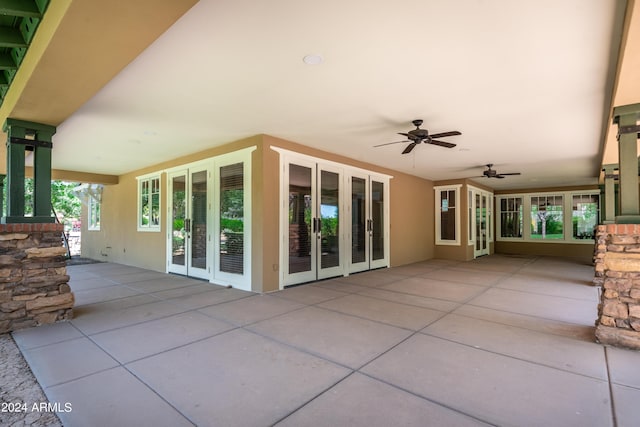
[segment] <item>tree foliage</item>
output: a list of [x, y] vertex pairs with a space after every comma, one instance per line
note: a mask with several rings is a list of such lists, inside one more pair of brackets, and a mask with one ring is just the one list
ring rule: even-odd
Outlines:
[[[79, 184], [75, 183], [55, 180], [51, 182], [51, 197], [53, 209], [63, 220], [68, 221], [75, 219], [79, 219], [81, 214], [81, 200], [73, 193], [73, 189]], [[25, 178], [25, 215], [29, 216], [33, 215], [34, 195], [34, 178]], [[5, 190], [3, 195], [5, 202], [4, 204], [6, 212], [6, 181], [5, 184]]]

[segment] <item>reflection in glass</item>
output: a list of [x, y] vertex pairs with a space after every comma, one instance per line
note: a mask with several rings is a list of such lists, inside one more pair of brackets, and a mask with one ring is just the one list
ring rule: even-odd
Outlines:
[[186, 178], [184, 174], [172, 178], [172, 264], [185, 266], [185, 241], [186, 237], [185, 226], [186, 190], [185, 185]]
[[440, 192], [441, 207], [440, 212], [440, 236], [441, 240], [447, 240], [456, 241], [456, 232], [455, 213], [457, 208], [455, 203], [456, 199], [456, 190], [444, 190]]
[[523, 212], [523, 201], [521, 197], [517, 197], [515, 198], [503, 198], [500, 202], [500, 217], [501, 237], [511, 237], [522, 238], [523, 222], [524, 217]]
[[372, 202], [371, 204], [372, 230], [372, 260], [384, 259], [384, 184], [381, 182], [371, 181]]
[[207, 171], [200, 171], [191, 174], [191, 209], [192, 211], [190, 229], [191, 237], [191, 266], [197, 268], [206, 269], [207, 244]]
[[311, 253], [311, 223], [312, 219], [311, 204], [311, 195], [312, 173], [312, 168], [291, 164], [289, 166], [289, 205], [288, 212], [289, 234], [289, 274], [310, 271], [312, 266]]
[[594, 231], [597, 224], [599, 224], [599, 195], [595, 194], [590, 194], [586, 195], [573, 195], [572, 219], [573, 237], [575, 239], [584, 239], [593, 240], [595, 237]]
[[155, 178], [151, 180], [151, 207], [150, 224], [153, 226], [160, 226], [160, 178]]
[[554, 239], [564, 239], [563, 220], [563, 196], [533, 196], [531, 199], [531, 239], [543, 239], [547, 240]]
[[482, 249], [482, 242], [481, 244], [482, 238], [482, 216], [481, 197], [478, 193], [475, 196], [476, 220], [476, 250], [478, 251]]
[[321, 185], [320, 218], [321, 230], [321, 268], [335, 267], [340, 265], [339, 240], [339, 175], [336, 173], [322, 170], [320, 175]]
[[352, 259], [352, 264], [366, 262], [366, 207], [365, 202], [366, 180], [361, 178], [352, 177], [352, 193], [351, 197], [352, 201]]
[[487, 207], [488, 199], [486, 195], [482, 195], [481, 216], [480, 214], [481, 222], [480, 226], [482, 233], [482, 250], [486, 250], [488, 246], [488, 235], [487, 231], [488, 221], [488, 212]]

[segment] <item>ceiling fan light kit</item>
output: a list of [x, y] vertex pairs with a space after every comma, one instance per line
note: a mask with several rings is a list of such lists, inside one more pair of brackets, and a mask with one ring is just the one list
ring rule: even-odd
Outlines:
[[452, 131], [434, 134], [430, 135], [428, 130], [419, 128], [423, 122], [420, 118], [412, 121], [413, 125], [417, 128], [406, 133], [397, 133], [400, 135], [405, 136], [408, 140], [399, 141], [377, 145], [374, 147], [378, 147], [392, 144], [409, 142], [410, 143], [402, 152], [402, 154], [409, 154], [415, 147], [415, 146], [423, 142], [427, 144], [435, 145], [447, 148], [452, 148], [456, 146], [455, 144], [435, 139], [436, 138], [441, 138], [451, 136], [461, 135], [461, 132], [457, 131]]

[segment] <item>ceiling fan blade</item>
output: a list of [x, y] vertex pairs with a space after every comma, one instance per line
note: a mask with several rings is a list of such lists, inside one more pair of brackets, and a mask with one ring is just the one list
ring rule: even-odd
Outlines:
[[414, 142], [410, 144], [403, 150], [402, 154], [406, 154], [410, 153], [413, 149], [419, 142]]
[[431, 140], [426, 142], [428, 143], [448, 148], [452, 148], [456, 146], [456, 144], [445, 142], [443, 141]]
[[506, 177], [501, 174], [497, 174], [496, 176], [495, 174], [495, 178], [502, 179]]
[[457, 131], [452, 131], [448, 132], [445, 132], [431, 135], [432, 138], [439, 138], [443, 137], [452, 136], [461, 135], [461, 132]]
[[504, 176], [509, 175], [521, 175], [521, 173], [500, 173], [500, 175]]
[[379, 147], [393, 144], [402, 143], [411, 142], [408, 140], [402, 140], [404, 141], [399, 141], [387, 143], [380, 144], [378, 145], [373, 146], [375, 147]]

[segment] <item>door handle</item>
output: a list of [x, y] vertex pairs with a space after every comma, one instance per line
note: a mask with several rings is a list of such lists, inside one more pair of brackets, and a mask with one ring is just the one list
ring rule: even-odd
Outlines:
[[188, 233], [191, 231], [191, 220], [189, 219], [185, 219], [184, 222], [185, 231]]

